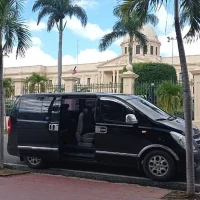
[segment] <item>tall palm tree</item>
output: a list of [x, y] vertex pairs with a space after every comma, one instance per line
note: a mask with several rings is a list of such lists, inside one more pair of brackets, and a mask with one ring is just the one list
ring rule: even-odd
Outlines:
[[[31, 46], [31, 41], [30, 37], [31, 35], [21, 15], [21, 13], [23, 10], [23, 5], [24, 1], [22, 0], [1, 0], [0, 3], [0, 168], [3, 168], [4, 162], [4, 153], [3, 151], [4, 147], [3, 122], [3, 97], [4, 99], [3, 90], [3, 55], [11, 53], [13, 51], [13, 47], [15, 46], [17, 47], [16, 54], [16, 58], [19, 56], [25, 56], [25, 53], [27, 49]], [[4, 45], [3, 43], [4, 40]]]
[[[186, 145], [186, 160], [187, 162], [186, 166], [187, 172], [187, 193], [189, 196], [195, 194], [195, 188], [194, 165], [193, 140], [192, 121], [192, 101], [190, 88], [188, 71], [185, 53], [182, 35], [181, 31], [181, 27], [186, 24], [190, 27], [188, 32], [185, 37], [189, 43], [199, 38], [200, 26], [200, 1], [198, 0], [193, 1], [185, 0], [174, 0], [174, 11], [175, 29], [178, 46], [181, 67], [184, 95], [184, 109], [185, 123]], [[124, 15], [129, 16], [133, 11], [139, 17], [137, 18], [142, 18], [151, 10], [157, 11], [160, 7], [160, 5], [164, 5], [164, 0], [123, 0], [122, 4], [118, 6]], [[165, 1], [168, 5], [170, 2], [170, 0]]]
[[38, 93], [43, 92], [45, 92], [45, 84], [47, 83], [48, 79], [47, 80], [46, 76], [43, 76], [38, 73], [36, 73], [34, 72], [30, 77], [26, 78], [25, 83], [28, 84], [29, 88], [29, 92], [32, 93], [33, 93], [37, 90]]
[[157, 24], [158, 20], [156, 16], [152, 14], [148, 14], [143, 20], [143, 21], [137, 19], [136, 15], [133, 12], [129, 17], [123, 16], [119, 9], [115, 9], [117, 10], [114, 10], [114, 14], [118, 17], [118, 20], [113, 27], [112, 32], [107, 34], [102, 38], [100, 42], [99, 49], [101, 51], [105, 51], [115, 40], [120, 38], [123, 37], [128, 34], [129, 36], [129, 45], [128, 49], [129, 55], [129, 65], [132, 65], [133, 61], [133, 48], [134, 38], [142, 47], [144, 52], [148, 51], [147, 50], [147, 39], [145, 35], [141, 32], [142, 27], [144, 24], [149, 22], [155, 25]]
[[51, 31], [55, 24], [56, 24], [59, 32], [59, 37], [58, 58], [58, 90], [61, 91], [62, 68], [62, 44], [63, 32], [65, 28], [67, 21], [64, 23], [65, 16], [66, 17], [70, 17], [75, 16], [80, 20], [82, 25], [86, 27], [87, 21], [87, 16], [85, 10], [77, 5], [75, 5], [73, 0], [36, 0], [33, 6], [33, 12], [40, 10], [39, 11], [38, 20], [37, 24], [39, 24], [42, 19], [46, 16], [49, 16], [47, 24], [47, 31]]
[[11, 78], [4, 78], [3, 81], [4, 92], [5, 98], [10, 98], [13, 94], [14, 96], [14, 90], [13, 83]]

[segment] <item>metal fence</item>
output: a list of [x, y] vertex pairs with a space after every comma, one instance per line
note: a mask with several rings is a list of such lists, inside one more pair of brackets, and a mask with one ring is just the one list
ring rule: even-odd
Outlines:
[[[159, 107], [157, 101], [158, 97], [157, 90], [161, 83], [162, 85], [163, 81], [151, 82], [137, 82], [136, 80], [134, 87], [135, 95], [141, 96], [143, 98], [147, 100], [155, 105]], [[179, 117], [184, 119], [184, 114], [183, 105], [179, 110], [175, 110], [173, 114], [174, 116]], [[192, 110], [193, 120], [194, 118], [194, 102], [193, 100]], [[181, 84], [181, 82], [177, 82], [171, 81], [172, 83], [177, 84]]]
[[112, 93], [122, 93], [122, 87], [121, 83], [110, 83], [106, 84], [84, 84], [86, 85], [82, 84], [76, 84], [74, 87], [74, 92], [95, 92]]
[[[58, 85], [48, 84], [41, 85], [37, 85], [33, 87], [31, 87], [31, 85], [26, 84], [23, 88], [23, 94], [38, 93], [52, 93], [58, 91]], [[65, 90], [65, 86], [63, 83], [61, 86], [61, 92], [64, 92]]]

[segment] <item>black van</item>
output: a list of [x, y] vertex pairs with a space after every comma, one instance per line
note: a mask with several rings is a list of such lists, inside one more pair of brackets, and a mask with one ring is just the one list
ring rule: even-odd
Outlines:
[[[133, 95], [94, 93], [57, 93], [51, 94], [32, 94], [19, 96], [17, 97], [8, 122], [9, 133], [7, 149], [9, 154], [17, 156], [26, 161], [30, 168], [39, 168], [44, 167], [47, 161], [62, 161], [71, 160], [109, 164], [114, 165], [135, 166], [144, 171], [148, 177], [155, 180], [164, 181], [172, 179], [176, 172], [185, 172], [186, 166], [185, 138], [184, 127], [184, 120], [176, 118], [168, 114], [144, 99]], [[193, 127], [194, 148], [193, 149], [196, 168], [200, 163], [200, 152], [199, 148], [200, 142], [200, 131], [195, 127]]]

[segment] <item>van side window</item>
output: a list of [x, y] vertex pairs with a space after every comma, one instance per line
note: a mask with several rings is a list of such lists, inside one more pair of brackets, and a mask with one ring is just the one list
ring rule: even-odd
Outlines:
[[22, 97], [20, 104], [20, 106], [18, 116], [19, 119], [30, 120], [37, 120], [35, 121], [41, 120], [41, 115], [42, 103], [43, 97], [39, 96], [32, 96], [28, 98], [26, 97]]
[[117, 123], [118, 122], [125, 123], [126, 115], [130, 113], [129, 112], [127, 108], [119, 103], [111, 101], [103, 101], [105, 100], [101, 101], [100, 116], [100, 118], [102, 122], [113, 122]]
[[75, 99], [72, 98], [70, 99], [64, 99], [63, 103], [64, 105], [68, 105], [69, 107], [68, 106], [68, 111], [79, 111], [79, 100], [74, 98]]

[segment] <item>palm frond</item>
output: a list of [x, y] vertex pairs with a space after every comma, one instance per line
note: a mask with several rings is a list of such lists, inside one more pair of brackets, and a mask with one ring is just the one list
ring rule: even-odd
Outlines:
[[146, 36], [147, 35], [145, 35], [139, 31], [137, 30], [133, 32], [133, 33], [135, 37], [135, 38], [141, 46], [143, 48], [143, 52], [146, 52], [147, 50], [147, 44], [148, 40]]
[[38, 15], [37, 26], [43, 18], [48, 15], [52, 15], [52, 13], [55, 17], [55, 15], [57, 11], [56, 11], [50, 7], [48, 6], [43, 6]]
[[35, 12], [39, 10], [45, 6], [49, 6], [52, 10], [53, 7], [55, 9], [58, 4], [57, 5], [58, 0], [36, 0], [33, 6], [32, 11]]
[[125, 27], [122, 21], [123, 20], [120, 20], [116, 22], [113, 27], [113, 31], [122, 31], [123, 30], [124, 32], [125, 28]]
[[184, 38], [186, 38], [188, 42], [191, 42], [196, 40], [200, 38], [200, 1], [195, 1], [183, 0], [181, 6], [180, 5], [181, 11], [181, 25], [183, 25], [186, 23], [188, 23], [190, 27], [188, 32], [187, 33]]
[[31, 47], [32, 43], [31, 38], [30, 40], [31, 34], [28, 28], [24, 23], [19, 22], [15, 24], [17, 25], [16, 26], [15, 30], [17, 41], [18, 39], [17, 46], [16, 57], [17, 59], [18, 55], [22, 57], [26, 56], [25, 55], [26, 50]]
[[25, 22], [21, 17], [20, 10], [22, 5], [23, 5], [22, 0], [19, 0], [17, 5], [15, 0], [8, 0], [3, 4], [4, 6], [3, 12], [1, 16], [2, 17], [1, 21], [2, 31], [2, 38], [4, 38], [5, 42], [4, 46], [3, 47], [3, 51], [6, 53], [11, 53], [13, 49], [14, 46], [17, 46], [16, 57], [25, 55], [25, 51], [30, 47], [32, 43], [30, 38], [31, 36], [30, 32], [25, 24]]
[[82, 25], [83, 26], [85, 27], [87, 23], [87, 15], [84, 9], [79, 6], [75, 5], [68, 5], [64, 11], [64, 14], [68, 16], [70, 16], [71, 19], [72, 16], [76, 16], [80, 21]]
[[47, 26], [47, 31], [50, 32], [54, 26], [56, 21], [55, 22], [56, 16], [55, 14], [51, 14], [48, 19]]
[[110, 33], [105, 35], [101, 40], [100, 42], [99, 49], [100, 51], [104, 51], [115, 41], [120, 38], [125, 36], [126, 34], [126, 32], [124, 31], [114, 31]]

